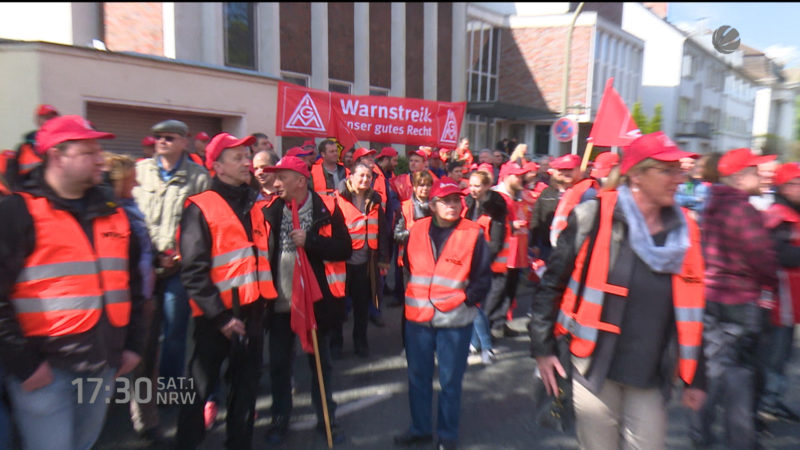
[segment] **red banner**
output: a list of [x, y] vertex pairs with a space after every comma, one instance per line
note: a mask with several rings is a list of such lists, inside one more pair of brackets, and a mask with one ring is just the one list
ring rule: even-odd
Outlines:
[[288, 83], [279, 82], [276, 134], [284, 136], [313, 137], [336, 137], [348, 149], [358, 140], [365, 141], [453, 148], [457, 145], [466, 107], [466, 102], [442, 102], [408, 98], [376, 96], [355, 96], [306, 88]]

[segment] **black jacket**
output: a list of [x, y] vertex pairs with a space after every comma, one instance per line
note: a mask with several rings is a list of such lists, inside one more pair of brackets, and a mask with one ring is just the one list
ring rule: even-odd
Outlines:
[[[214, 326], [221, 328], [233, 318], [233, 312], [225, 307], [220, 297], [220, 292], [209, 276], [212, 265], [211, 249], [212, 245], [212, 238], [208, 225], [208, 220], [196, 204], [191, 203], [183, 211], [180, 227], [180, 250], [182, 259], [181, 272], [181, 281], [189, 297], [194, 300]], [[234, 212], [246, 231], [247, 236], [252, 242], [252, 229], [250, 213], [258, 193], [247, 185], [235, 187], [227, 184], [214, 177], [210, 189], [221, 196]], [[248, 314], [248, 309], [265, 307], [263, 303], [255, 302], [252, 307], [245, 305], [242, 310], [243, 314]]]
[[[129, 326], [120, 328], [112, 327], [104, 311], [99, 321], [92, 329], [83, 333], [56, 337], [25, 337], [22, 333], [14, 308], [9, 298], [27, 257], [32, 253], [36, 245], [33, 219], [22, 197], [17, 194], [0, 198], [0, 258], [0, 359], [4, 367], [20, 380], [26, 380], [45, 359], [53, 367], [75, 372], [91, 374], [97, 373], [108, 367], [119, 367], [122, 350], [130, 350], [142, 356], [147, 326], [143, 319], [142, 308], [145, 301], [142, 295], [141, 276], [138, 266], [140, 255], [140, 246], [135, 233], [130, 233], [129, 254], [129, 271], [131, 308]], [[83, 198], [82, 207], [76, 209], [74, 204], [58, 197], [52, 189], [39, 176], [36, 186], [26, 190], [33, 196], [47, 198], [54, 208], [66, 211], [73, 215], [81, 226], [89, 241], [93, 241], [93, 219], [113, 214], [118, 207], [110, 190], [97, 186], [89, 189]]]
[[[321, 289], [323, 298], [314, 304], [315, 317], [320, 331], [328, 330], [340, 324], [344, 318], [344, 299], [340, 297], [335, 297], [331, 294], [325, 275], [323, 261], [346, 261], [352, 255], [352, 242], [341, 211], [338, 206], [331, 212], [317, 193], [311, 191], [312, 210], [312, 225], [306, 237], [305, 251]], [[276, 198], [262, 209], [265, 219], [270, 225], [272, 230], [269, 243], [271, 249], [279, 249], [280, 243], [280, 232], [285, 202], [282, 198]], [[270, 264], [275, 282], [279, 279], [279, 251], [272, 251]], [[331, 238], [324, 237], [319, 234], [320, 227], [331, 224]], [[275, 303], [270, 302], [270, 306]]]
[[549, 186], [543, 190], [536, 202], [532, 214], [531, 225], [531, 245], [540, 248], [542, 259], [547, 260], [552, 248], [550, 240], [550, 228], [559, 202], [561, 197], [561, 192], [555, 187]]
[[[494, 261], [498, 253], [502, 250], [505, 238], [506, 226], [508, 211], [507, 204], [501, 194], [493, 190], [489, 190], [485, 201], [480, 206], [479, 215], [488, 215], [491, 220], [489, 234], [491, 239], [487, 242], [490, 255], [490, 261]], [[472, 196], [465, 196], [466, 210], [466, 218], [472, 220], [473, 215], [476, 202]]]

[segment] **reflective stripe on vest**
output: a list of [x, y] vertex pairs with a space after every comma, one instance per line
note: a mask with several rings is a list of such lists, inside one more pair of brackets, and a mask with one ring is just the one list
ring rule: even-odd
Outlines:
[[[617, 198], [616, 190], [597, 194], [600, 201], [600, 224], [588, 271], [582, 299], [577, 311], [573, 313], [580, 277], [588, 250], [589, 238], [585, 240], [576, 258], [573, 272], [563, 296], [554, 331], [557, 336], [570, 333], [573, 337], [570, 347], [571, 352], [578, 357], [587, 357], [592, 354], [600, 331], [620, 334], [619, 324], [608, 323], [601, 320], [604, 301], [606, 293], [627, 298], [628, 288], [607, 283], [609, 268], [613, 213]], [[679, 347], [679, 372], [681, 379], [690, 384], [693, 380], [701, 347], [704, 309], [705, 305], [703, 280], [704, 268], [700, 243], [700, 230], [684, 209], [691, 244], [685, 255], [680, 275], [672, 275], [672, 293]]]
[[[271, 299], [277, 297], [269, 262], [268, 243], [268, 225], [261, 214], [262, 203], [258, 202], [251, 208], [250, 217], [253, 233], [253, 242], [248, 238], [246, 231], [237, 215], [217, 192], [210, 190], [189, 197], [186, 201], [186, 205], [193, 203], [198, 206], [208, 225], [211, 238], [211, 260], [210, 279], [218, 289], [221, 300], [226, 309], [233, 309], [233, 289], [238, 289], [240, 305], [245, 305], [255, 302], [261, 297]], [[190, 300], [194, 317], [204, 314], [194, 300]]]
[[[414, 210], [413, 199], [409, 199], [402, 202], [401, 205], [401, 213], [404, 219], [405, 225], [406, 230], [410, 230], [411, 226], [415, 223], [414, 216]], [[397, 264], [399, 267], [403, 267], [403, 259], [405, 252], [405, 245], [399, 242], [398, 247], [398, 253]]]
[[429, 235], [432, 218], [427, 217], [417, 221], [410, 231], [408, 243], [408, 256], [410, 277], [406, 288], [405, 309], [406, 319], [415, 322], [427, 322], [434, 318], [434, 308], [445, 313], [456, 308], [466, 300], [465, 290], [469, 276], [475, 246], [481, 235], [482, 229], [477, 223], [464, 219], [460, 220], [443, 246], [439, 259], [434, 260], [432, 245]]
[[368, 214], [364, 214], [349, 201], [337, 195], [338, 203], [343, 213], [344, 217], [352, 242], [352, 249], [359, 250], [363, 248], [366, 241], [370, 249], [377, 250], [378, 242], [378, 223], [379, 205], [375, 204]]
[[[331, 294], [335, 297], [345, 297], [346, 275], [346, 261], [327, 261], [323, 260], [323, 264], [326, 278]], [[330, 212], [331, 216], [333, 215], [337, 205], [336, 197], [321, 195], [320, 197]], [[321, 237], [332, 238], [332, 227], [330, 223], [320, 227], [319, 233]]]
[[[511, 228], [506, 220], [504, 238], [502, 247], [491, 264], [491, 270], [495, 273], [506, 273], [508, 268], [507, 264], [510, 251], [510, 246], [509, 241], [511, 237]], [[491, 238], [490, 234], [491, 222], [490, 216], [484, 214], [478, 218], [477, 223], [483, 228], [485, 240], [489, 242]]]
[[322, 164], [322, 160], [321, 159], [311, 166], [311, 173], [313, 186], [313, 190], [320, 195], [335, 195], [336, 191], [335, 186], [331, 187], [327, 187], [327, 176]]
[[550, 241], [552, 246], [555, 247], [560, 233], [566, 228], [568, 217], [571, 211], [579, 204], [582, 197], [589, 188], [593, 188], [597, 189], [599, 185], [594, 179], [588, 178], [577, 183], [569, 189], [565, 191], [557, 206], [550, 229]]
[[20, 193], [33, 219], [35, 234], [35, 248], [27, 258], [12, 290], [10, 297], [24, 336], [59, 336], [82, 333], [92, 329], [98, 321], [104, 308], [110, 323], [116, 327], [126, 326], [129, 322], [131, 308], [129, 286], [128, 258], [131, 232], [127, 216], [120, 207], [111, 215], [95, 218], [92, 223], [93, 244], [86, 236], [81, 226], [69, 212], [52, 208], [46, 198]]

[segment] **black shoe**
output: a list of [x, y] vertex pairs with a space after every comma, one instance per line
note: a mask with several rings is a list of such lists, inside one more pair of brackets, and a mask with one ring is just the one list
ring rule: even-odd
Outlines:
[[791, 422], [800, 422], [800, 416], [793, 411], [784, 404], [779, 402], [774, 405], [763, 405], [758, 408], [758, 415], [765, 420], [773, 421], [780, 420]]
[[[333, 445], [338, 445], [342, 444], [346, 441], [346, 437], [344, 433], [338, 426], [337, 422], [331, 422], [331, 433], [332, 441]], [[321, 434], [327, 443], [327, 433], [325, 427], [324, 422], [318, 420], [318, 423], [316, 427], [317, 432]]]
[[271, 424], [266, 428], [266, 440], [269, 445], [278, 445], [286, 441], [289, 429], [289, 418], [284, 416], [273, 417]]
[[457, 444], [455, 441], [445, 440], [439, 440], [439, 441], [437, 445], [437, 450], [456, 450], [457, 448]]
[[374, 325], [381, 328], [386, 326], [386, 325], [381, 316], [370, 316], [369, 319]]
[[433, 441], [433, 437], [431, 434], [423, 435], [417, 435], [413, 434], [409, 431], [408, 431], [400, 435], [396, 435], [394, 438], [394, 444], [401, 446], [410, 446], [429, 443]]

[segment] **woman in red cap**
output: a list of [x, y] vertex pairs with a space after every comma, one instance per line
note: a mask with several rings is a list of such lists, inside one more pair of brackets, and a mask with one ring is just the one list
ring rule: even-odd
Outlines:
[[674, 194], [684, 176], [678, 160], [692, 154], [682, 151], [661, 132], [643, 136], [626, 148], [620, 166], [625, 182], [614, 190], [603, 190], [596, 198], [575, 207], [548, 262], [548, 267], [533, 300], [530, 330], [532, 355], [537, 361], [537, 370], [548, 393], [552, 395], [566, 387], [559, 379], [571, 376], [578, 442], [583, 449], [637, 448], [664, 449], [667, 426], [667, 403], [676, 373], [684, 383], [683, 403], [693, 409], [699, 408], [704, 399], [705, 373], [702, 354], [704, 296], [703, 261], [699, 230], [695, 222], [675, 205]]

